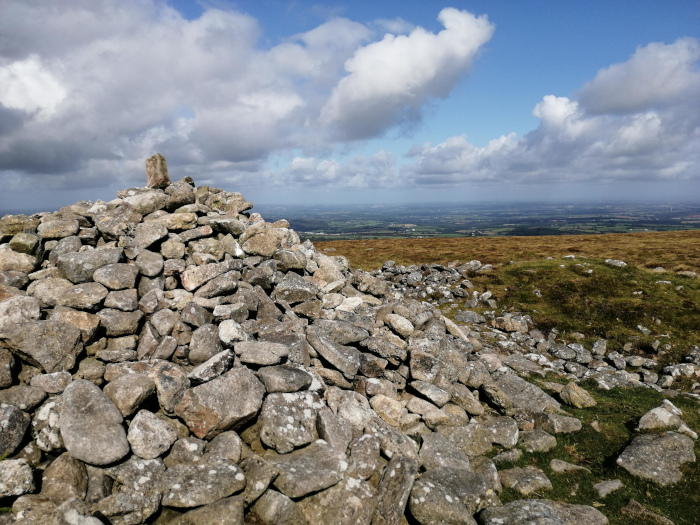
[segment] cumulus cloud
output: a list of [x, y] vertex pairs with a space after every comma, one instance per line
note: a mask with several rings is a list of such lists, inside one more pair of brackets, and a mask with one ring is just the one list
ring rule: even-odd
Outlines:
[[682, 39], [671, 45], [653, 44], [638, 49], [629, 61], [606, 68], [582, 88], [580, 101], [547, 94], [532, 112], [540, 121], [538, 128], [518, 139], [512, 134], [492, 142], [485, 148], [478, 148], [468, 142], [464, 136], [453, 137], [436, 146], [415, 147], [408, 153], [416, 161], [403, 167], [402, 177], [418, 186], [453, 185], [488, 182], [536, 184], [543, 183], [689, 180], [698, 178], [700, 162], [700, 116], [697, 111], [697, 99], [688, 95], [700, 93], [697, 68], [700, 46], [695, 39]]
[[[345, 132], [357, 128], [362, 112], [370, 125], [351, 138], [369, 138], [402, 121], [405, 110], [417, 114], [430, 97], [446, 95], [494, 29], [486, 20], [450, 8], [439, 13], [445, 30], [436, 35], [396, 18], [363, 24], [335, 16], [304, 33], [294, 35], [270, 47], [262, 44], [261, 28], [255, 19], [238, 11], [207, 7], [198, 19], [188, 20], [162, 0], [63, 0], [59, 8], [53, 0], [4, 0], [0, 28], [0, 151], [0, 180], [28, 188], [49, 177], [56, 186], [108, 184], [117, 176], [122, 185], [141, 181], [143, 159], [158, 150], [181, 172], [197, 174], [197, 180], [233, 179], [255, 166], [260, 179], [266, 178], [265, 161], [271, 154], [298, 150], [310, 158], [332, 151], [337, 145], [328, 128]], [[366, 80], [378, 63], [396, 63], [391, 88], [371, 98]], [[349, 185], [365, 184], [359, 163], [339, 170]], [[381, 119], [375, 120], [377, 107], [388, 97], [397, 97], [397, 104], [383, 109]], [[364, 96], [348, 100], [348, 91], [364, 83]], [[352, 103], [352, 114], [338, 109], [343, 103]], [[325, 164], [320, 178], [331, 176]], [[395, 37], [385, 31], [409, 32]]]
[[696, 98], [700, 92], [700, 72], [694, 64], [700, 59], [700, 42], [693, 38], [680, 38], [672, 44], [654, 43], [638, 48], [628, 61], [610, 66], [600, 71], [592, 81], [585, 84], [580, 91], [579, 99], [583, 107], [590, 113], [628, 113], [647, 110], [659, 106], [665, 106], [675, 103], [679, 98], [686, 97]]
[[494, 27], [485, 16], [477, 17], [470, 13], [451, 8], [444, 8], [438, 18], [445, 28], [436, 35], [418, 27], [406, 35], [387, 34], [381, 41], [372, 43], [359, 49], [345, 64], [348, 75], [339, 82], [321, 113], [321, 121], [336, 129], [340, 137], [347, 140], [363, 139], [374, 136], [404, 121], [417, 120], [420, 116], [420, 109], [432, 98], [443, 98], [447, 96], [462, 73], [467, 70], [478, 51], [493, 35]]

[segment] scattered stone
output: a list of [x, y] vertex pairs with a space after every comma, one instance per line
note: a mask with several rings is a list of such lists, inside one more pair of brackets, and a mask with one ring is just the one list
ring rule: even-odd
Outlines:
[[552, 490], [553, 488], [550, 480], [542, 470], [536, 467], [528, 466], [527, 467], [507, 469], [499, 472], [501, 482], [505, 487], [514, 489], [523, 496], [527, 496], [543, 490]]
[[682, 480], [682, 473], [679, 468], [683, 463], [695, 461], [694, 444], [692, 439], [684, 435], [673, 432], [665, 432], [660, 434], [647, 434], [636, 436], [633, 440], [617, 459], [617, 464], [635, 476], [650, 480], [662, 486], [672, 485]]

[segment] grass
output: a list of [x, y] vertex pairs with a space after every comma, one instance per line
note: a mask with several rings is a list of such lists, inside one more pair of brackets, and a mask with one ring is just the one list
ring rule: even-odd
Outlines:
[[[636, 521], [622, 514], [621, 509], [633, 498], [651, 510], [667, 517], [678, 525], [699, 523], [700, 493], [700, 461], [683, 465], [681, 469], [684, 475], [680, 483], [667, 487], [661, 487], [651, 482], [634, 477], [616, 465], [615, 460], [637, 433], [634, 429], [643, 413], [661, 404], [663, 396], [653, 390], [641, 388], [602, 391], [594, 389], [592, 385], [584, 385], [599, 403], [596, 407], [585, 409], [566, 408], [570, 413], [582, 421], [584, 427], [577, 433], [557, 435], [558, 446], [547, 453], [529, 453], [525, 451], [518, 462], [499, 465], [499, 469], [532, 465], [541, 468], [551, 480], [554, 490], [542, 492], [536, 496], [578, 504], [593, 505], [606, 515], [612, 525], [639, 525]], [[690, 398], [678, 397], [671, 401], [683, 411], [683, 419], [691, 428], [700, 429], [700, 403]], [[555, 457], [587, 468], [590, 472], [559, 474], [552, 471], [548, 463]], [[595, 483], [612, 479], [621, 479], [625, 486], [600, 499], [592, 487]], [[504, 489], [500, 499], [505, 503], [523, 497], [511, 489]], [[591, 424], [594, 420], [598, 421], [600, 432], [594, 430]], [[700, 444], [696, 443], [695, 452], [700, 459]]]
[[454, 260], [468, 261], [476, 258], [484, 263], [501, 264], [511, 261], [529, 261], [551, 257], [562, 257], [569, 254], [598, 258], [616, 258], [641, 267], [650, 268], [662, 266], [671, 271], [690, 270], [700, 273], [700, 230], [594, 235], [573, 235], [528, 237], [473, 237], [426, 239], [388, 239], [316, 242], [316, 248], [323, 253], [329, 248], [349, 258], [353, 267], [368, 270], [378, 269], [386, 260], [393, 260], [399, 265], [435, 263], [445, 264]]
[[[583, 342], [588, 348], [598, 338], [607, 339], [609, 349], [622, 352], [627, 344], [627, 353], [655, 355], [654, 345], [664, 352], [659, 365], [681, 361], [694, 345], [700, 345], [700, 280], [679, 275], [680, 270], [700, 271], [700, 231], [576, 236], [438, 239], [341, 241], [315, 244], [318, 250], [336, 249], [325, 253], [345, 255], [354, 267], [373, 270], [390, 258], [400, 264], [447, 263], [451, 261], [477, 259], [495, 265], [491, 272], [470, 274], [469, 278], [478, 292], [491, 291], [499, 302], [498, 311], [511, 310], [531, 315], [537, 327], [546, 333], [556, 327], [562, 338], [571, 340], [574, 333], [585, 335]], [[621, 259], [629, 264], [623, 268], [612, 267], [603, 262], [607, 258]], [[639, 324], [652, 332], [645, 336], [638, 328]], [[650, 271], [660, 266], [666, 269], [662, 272]], [[455, 300], [450, 302], [459, 307], [463, 301]], [[576, 259], [564, 259], [564, 255], [574, 255]], [[671, 345], [670, 351], [663, 350], [665, 345]]]

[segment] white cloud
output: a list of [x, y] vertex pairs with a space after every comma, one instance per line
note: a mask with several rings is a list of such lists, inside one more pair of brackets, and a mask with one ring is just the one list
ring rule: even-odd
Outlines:
[[41, 111], [44, 118], [54, 112], [59, 103], [66, 97], [66, 91], [50, 72], [42, 65], [41, 61], [37, 55], [31, 55], [27, 59], [14, 61], [4, 66], [0, 66], [0, 103], [7, 108], [16, 109], [28, 112]]
[[372, 43], [357, 50], [345, 65], [348, 75], [339, 82], [321, 113], [321, 121], [336, 129], [340, 138], [351, 140], [372, 137], [402, 122], [419, 119], [420, 109], [432, 98], [443, 98], [447, 96], [461, 74], [467, 70], [479, 49], [492, 37], [494, 27], [485, 16], [476, 17], [470, 13], [451, 8], [444, 8], [438, 18], [445, 28], [436, 35], [418, 27], [406, 35], [387, 34], [381, 41]]
[[665, 106], [675, 101], [678, 97], [689, 96], [696, 99], [700, 93], [700, 72], [694, 65], [700, 58], [700, 43], [695, 38], [680, 38], [672, 44], [654, 43], [638, 48], [628, 61], [612, 65], [598, 72], [595, 78], [582, 87], [579, 97], [582, 105], [589, 113], [627, 113], [641, 111], [660, 105]]

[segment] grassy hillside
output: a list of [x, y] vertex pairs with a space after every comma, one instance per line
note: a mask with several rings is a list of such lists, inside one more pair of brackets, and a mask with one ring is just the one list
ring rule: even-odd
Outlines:
[[[590, 345], [598, 338], [608, 339], [610, 350], [639, 354], [661, 354], [660, 364], [682, 360], [694, 345], [700, 345], [700, 279], [683, 276], [682, 271], [700, 272], [700, 231], [645, 233], [578, 236], [341, 241], [316, 243], [316, 248], [328, 254], [344, 254], [355, 267], [369, 270], [379, 268], [384, 261], [391, 259], [400, 264], [447, 263], [454, 260], [467, 261], [474, 259], [495, 265], [493, 271], [468, 275], [473, 287], [469, 292], [491, 291], [499, 302], [499, 308], [530, 314], [538, 327], [545, 332], [555, 328], [567, 339], [584, 337], [582, 343]], [[441, 306], [448, 318], [463, 301], [456, 299]], [[623, 268], [611, 267], [603, 262], [608, 258], [621, 259], [629, 264]], [[651, 332], [644, 334], [639, 330], [640, 325]]]
[[393, 260], [400, 264], [447, 263], [453, 260], [468, 261], [475, 258], [485, 263], [505, 263], [511, 261], [528, 261], [553, 257], [562, 257], [569, 254], [598, 258], [617, 258], [644, 268], [652, 268], [660, 266], [673, 271], [690, 270], [700, 272], [700, 230], [687, 231], [594, 235], [503, 237], [480, 238], [476, 237], [425, 239], [388, 239], [320, 242], [314, 243], [321, 252], [330, 249], [347, 257], [354, 267], [369, 270], [378, 268], [387, 260]]

